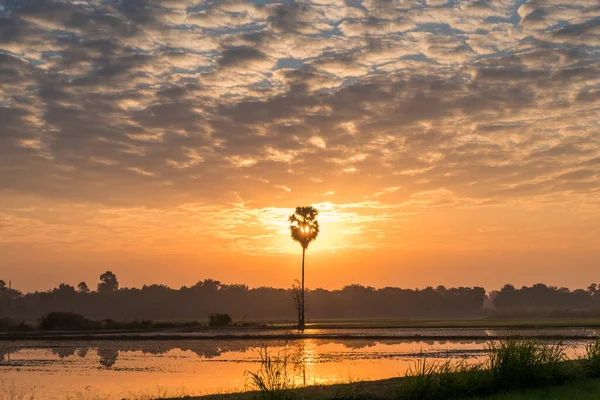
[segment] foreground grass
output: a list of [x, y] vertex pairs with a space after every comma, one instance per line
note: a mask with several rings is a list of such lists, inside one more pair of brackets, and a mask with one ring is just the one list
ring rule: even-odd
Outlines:
[[[379, 381], [354, 383], [299, 389], [293, 391], [285, 397], [271, 397], [271, 399], [316, 400], [399, 400], [396, 389], [403, 377]], [[567, 399], [590, 400], [600, 400], [600, 379], [580, 378], [562, 385], [530, 389], [512, 390], [493, 395], [473, 396], [461, 396], [452, 398], [470, 400], [563, 400]], [[180, 397], [176, 399], [203, 400], [261, 400], [269, 398], [257, 393], [235, 393], [197, 397]]]
[[590, 400], [596, 400], [600, 398], [600, 379], [581, 379], [557, 387], [541, 388], [526, 390], [518, 392], [509, 392], [487, 397], [480, 397], [474, 398], [471, 400], [563, 400], [567, 399]]
[[588, 382], [590, 392], [600, 399], [600, 390], [596, 390], [598, 382], [593, 381], [600, 376], [600, 341], [588, 344], [584, 355], [579, 360], [567, 360], [564, 346], [560, 343], [541, 342], [529, 339], [508, 339], [488, 342], [488, 358], [480, 363], [469, 363], [466, 359], [432, 362], [425, 359], [419, 360], [403, 378], [325, 386], [298, 387], [294, 378], [296, 364], [288, 354], [270, 354], [266, 349], [260, 354], [262, 363], [259, 371], [247, 373], [249, 392], [227, 395], [202, 397], [205, 399], [219, 399], [244, 400], [251, 399], [274, 400], [351, 400], [355, 399], [372, 400], [427, 400], [450, 399], [492, 399], [532, 388], [542, 388], [541, 395], [547, 390], [561, 390], [562, 385], [576, 385], [583, 388], [578, 382]]

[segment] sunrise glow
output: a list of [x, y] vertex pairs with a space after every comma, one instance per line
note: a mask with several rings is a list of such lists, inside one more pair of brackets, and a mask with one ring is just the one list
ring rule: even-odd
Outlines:
[[571, 287], [589, 282], [598, 271], [600, 221], [598, 11], [594, 1], [467, 1], [409, 0], [385, 2], [304, 1], [293, 7], [277, 2], [202, 2], [186, 1], [140, 2], [139, 8], [109, 1], [26, 3], [0, 7], [0, 21], [15, 28], [0, 43], [0, 268], [25, 290], [48, 289], [67, 279], [91, 280], [110, 267], [130, 286], [160, 281], [176, 287], [210, 277], [230, 282], [289, 287], [298, 274], [299, 246], [290, 240], [287, 218], [297, 205], [314, 205], [320, 212], [321, 233], [308, 252], [314, 269], [309, 286], [335, 287], [359, 281], [375, 286], [478, 285], [494, 288], [506, 283], [531, 284], [541, 280]]

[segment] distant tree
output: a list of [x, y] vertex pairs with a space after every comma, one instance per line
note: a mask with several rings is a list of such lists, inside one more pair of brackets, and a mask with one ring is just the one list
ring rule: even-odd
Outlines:
[[505, 284], [496, 294], [493, 301], [495, 307], [504, 308], [513, 308], [519, 304], [519, 292], [514, 286], [510, 284]]
[[205, 290], [211, 291], [215, 292], [220, 289], [221, 285], [222, 285], [220, 281], [211, 279], [205, 279], [205, 280], [196, 284], [198, 286]]
[[315, 240], [319, 233], [319, 224], [316, 218], [318, 214], [318, 210], [311, 206], [306, 206], [304, 207], [296, 207], [295, 211], [296, 212], [289, 217], [291, 237], [295, 241], [299, 242], [302, 247], [302, 269], [301, 292], [301, 303], [302, 309], [299, 321], [299, 329], [303, 330], [305, 326], [305, 279], [304, 275], [305, 257], [305, 252], [311, 242]]
[[12, 298], [18, 298], [22, 296], [22, 292], [16, 289], [12, 288], [11, 287], [9, 291], [9, 286], [4, 280], [0, 280], [0, 296], [4, 296]]
[[220, 313], [217, 313], [209, 315], [209, 326], [212, 327], [225, 327], [231, 325], [232, 321], [232, 318], [227, 314]]
[[79, 283], [77, 287], [78, 287], [78, 292], [84, 294], [91, 292], [86, 282], [83, 281]]
[[113, 292], [117, 291], [119, 287], [118, 281], [115, 274], [110, 271], [107, 271], [99, 277], [101, 281], [98, 285], [98, 292], [104, 293]]
[[58, 288], [53, 289], [53, 292], [60, 296], [67, 296], [75, 294], [76, 292], [75, 288], [72, 286], [64, 283], [60, 283], [62, 284], [59, 284]]

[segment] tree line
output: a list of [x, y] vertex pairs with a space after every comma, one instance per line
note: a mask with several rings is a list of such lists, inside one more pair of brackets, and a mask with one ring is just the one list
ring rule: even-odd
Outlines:
[[[83, 281], [77, 287], [64, 283], [53, 289], [43, 292], [23, 293], [17, 289], [9, 289], [5, 281], [0, 280], [0, 317], [11, 317], [16, 320], [37, 319], [41, 316], [56, 311], [73, 312], [97, 319], [132, 320], [148, 319], [157, 320], [206, 320], [210, 314], [221, 313], [230, 315], [237, 321], [296, 320], [298, 315], [298, 286], [287, 289], [266, 287], [252, 288], [242, 284], [225, 284], [216, 280], [208, 279], [176, 289], [161, 284], [145, 285], [140, 288], [121, 288], [115, 274], [109, 271], [101, 275], [94, 291]], [[505, 285], [501, 290], [489, 293], [482, 287], [469, 287], [447, 288], [442, 286], [419, 289], [403, 289], [395, 287], [376, 288], [355, 284], [338, 290], [314, 289], [306, 291], [306, 310], [309, 319], [362, 318], [452, 318], [481, 316], [487, 312], [483, 309], [490, 308], [502, 311], [537, 310], [600, 310], [600, 287], [594, 284], [585, 289], [572, 290], [539, 284], [518, 289], [511, 285]]]

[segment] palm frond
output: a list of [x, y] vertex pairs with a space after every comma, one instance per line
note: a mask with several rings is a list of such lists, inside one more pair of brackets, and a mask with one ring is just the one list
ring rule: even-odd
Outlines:
[[307, 249], [310, 243], [316, 239], [320, 231], [319, 223], [316, 218], [318, 215], [318, 210], [311, 206], [306, 206], [304, 207], [297, 207], [294, 214], [290, 215], [289, 219], [290, 225], [290, 231], [292, 239], [300, 243], [304, 249]]

